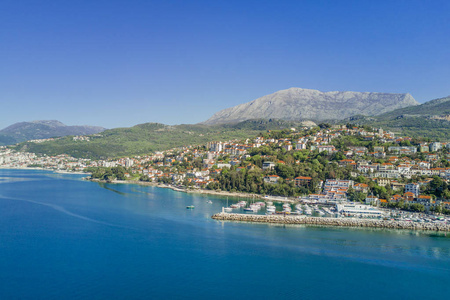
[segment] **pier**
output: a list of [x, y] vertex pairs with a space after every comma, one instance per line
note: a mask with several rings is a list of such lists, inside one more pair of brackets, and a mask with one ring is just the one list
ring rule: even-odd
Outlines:
[[353, 227], [360, 227], [381, 228], [392, 229], [415, 230], [438, 231], [450, 232], [450, 224], [440, 223], [420, 223], [408, 221], [387, 220], [373, 219], [343, 218], [333, 218], [317, 217], [303, 216], [281, 215], [253, 215], [229, 213], [222, 212], [213, 215], [211, 219], [229, 221], [253, 222], [262, 223], [289, 224], [328, 226]]

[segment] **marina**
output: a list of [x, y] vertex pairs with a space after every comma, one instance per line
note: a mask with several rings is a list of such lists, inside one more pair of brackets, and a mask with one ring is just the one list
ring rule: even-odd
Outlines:
[[331, 218], [288, 215], [284, 214], [272, 215], [252, 215], [229, 213], [222, 212], [222, 213], [213, 214], [212, 219], [224, 221], [238, 221], [247, 222], [268, 223], [287, 224], [332, 226], [347, 227], [360, 227], [381, 228], [394, 229], [415, 230], [438, 231], [442, 231], [446, 232], [450, 231], [450, 224], [445, 220], [434, 222], [430, 222], [426, 223], [422, 222], [413, 222], [410, 220], [378, 219], [356, 218]]
[[[82, 175], [58, 174], [37, 170], [0, 170], [1, 183], [0, 206], [2, 240], [0, 270], [3, 280], [0, 290], [0, 299], [209, 299], [212, 295], [219, 299], [349, 299], [380, 299], [379, 286], [385, 287], [382, 297], [390, 299], [439, 299], [450, 291], [447, 283], [450, 271], [448, 231], [418, 230], [418, 226], [439, 227], [448, 220], [444, 217], [397, 212], [392, 217], [417, 228], [413, 230], [387, 230], [364, 227], [370, 220], [346, 217], [336, 218], [328, 217], [327, 209], [336, 214], [333, 206], [317, 205], [326, 217], [294, 215], [295, 211], [306, 210], [305, 203], [291, 203], [292, 214], [265, 215], [272, 205], [279, 213], [283, 210], [282, 203], [269, 201], [256, 213], [243, 213], [243, 208], [252, 203], [252, 199], [194, 194], [181, 193], [167, 189], [150, 186], [88, 182], [81, 180]], [[372, 285], [357, 285], [350, 294], [346, 292], [349, 278], [371, 278]], [[223, 221], [210, 218], [224, 207], [236, 204], [246, 200], [231, 210], [237, 214], [224, 214]], [[274, 289], [273, 286], [283, 286], [288, 282], [297, 282], [301, 289]], [[236, 286], [236, 282], [248, 282], [252, 287]], [[209, 287], [205, 291], [198, 288], [199, 281]], [[318, 293], [324, 282], [328, 282], [328, 288]], [[311, 224], [297, 225], [300, 219]], [[315, 204], [308, 203], [313, 215]], [[196, 209], [186, 209], [193, 204]], [[331, 223], [340, 221], [340, 226]], [[172, 288], [175, 281], [178, 289]]]

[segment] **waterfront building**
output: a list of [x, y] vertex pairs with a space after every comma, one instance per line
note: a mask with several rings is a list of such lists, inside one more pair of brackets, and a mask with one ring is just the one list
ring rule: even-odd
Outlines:
[[332, 190], [343, 189], [347, 190], [349, 187], [353, 187], [353, 180], [341, 180], [331, 179], [327, 179], [325, 183], [324, 190], [326, 192]]
[[350, 203], [347, 204], [338, 204], [336, 205], [337, 211], [341, 214], [349, 216], [374, 217], [378, 217], [383, 216], [383, 212], [373, 207], [366, 205]]
[[379, 203], [379, 199], [376, 196], [370, 195], [366, 197], [365, 202], [368, 205], [376, 205]]

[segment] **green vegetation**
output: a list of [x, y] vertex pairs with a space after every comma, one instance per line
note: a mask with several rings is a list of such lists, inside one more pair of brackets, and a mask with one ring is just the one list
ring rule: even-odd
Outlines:
[[287, 196], [293, 196], [298, 194], [301, 192], [299, 188], [295, 186], [292, 181], [286, 182], [281, 179], [279, 183], [275, 184], [264, 183], [261, 170], [250, 170], [248, 171], [244, 169], [240, 171], [224, 169], [221, 174], [217, 176], [217, 182], [213, 182], [208, 185], [207, 188], [213, 190], [225, 190], [233, 192], [243, 192], [260, 194], [264, 195], [265, 194]]
[[399, 201], [401, 202], [394, 202], [384, 203], [380, 205], [383, 207], [385, 207], [393, 209], [398, 209], [415, 212], [425, 212], [425, 207], [423, 204], [415, 203], [406, 203], [403, 201]]
[[426, 102], [425, 104], [399, 109], [374, 117], [357, 116], [350, 118], [351, 122], [360, 125], [368, 125], [374, 127], [379, 127], [401, 133], [403, 135], [413, 137], [425, 137], [428, 139], [440, 140], [445, 141], [450, 140], [450, 121], [444, 118], [450, 116], [450, 97], [446, 97]]
[[30, 168], [40, 168], [44, 167], [40, 164], [31, 164], [26, 167]]
[[126, 180], [127, 178], [125, 174], [127, 173], [131, 173], [131, 170], [127, 170], [127, 169], [121, 166], [109, 168], [104, 167], [94, 168], [89, 168], [87, 171], [92, 173], [91, 178], [109, 181], [114, 180]]
[[39, 154], [53, 155], [66, 154], [76, 158], [80, 158], [103, 159], [148, 154], [155, 151], [160, 151], [178, 147], [204, 144], [210, 141], [219, 140], [244, 139], [255, 135], [262, 131], [273, 129], [288, 128], [296, 125], [295, 123], [275, 120], [249, 120], [238, 124], [209, 126], [205, 125], [180, 125], [172, 126], [155, 123], [148, 123], [142, 124], [129, 128], [120, 128], [107, 130], [99, 134], [90, 136], [90, 141], [74, 141], [71, 136], [62, 138], [58, 140], [40, 143], [32, 143], [28, 142], [17, 145], [18, 150], [31, 152]]
[[[234, 166], [230, 169], [224, 168], [221, 174], [216, 177], [217, 182], [210, 183], [207, 188], [213, 190], [225, 190], [233, 192], [237, 191], [241, 192], [287, 196], [295, 196], [318, 192], [319, 182], [328, 179], [351, 179], [351, 167], [340, 167], [337, 162], [343, 158], [342, 153], [337, 153], [329, 154], [325, 151], [320, 153], [316, 150], [312, 152], [308, 150], [296, 151], [288, 151], [274, 143], [273, 145], [254, 148], [249, 153], [250, 157], [243, 164], [250, 167], [253, 165], [257, 168], [248, 170], [245, 168], [236, 169]], [[265, 134], [265, 138], [289, 139], [296, 138], [288, 131], [284, 130], [282, 131], [275, 131]], [[311, 181], [307, 184], [300, 186], [295, 186], [294, 177], [303, 176], [311, 177]], [[269, 161], [278, 162], [273, 170], [261, 170], [262, 164], [265, 160]], [[264, 183], [263, 178], [267, 175], [279, 175], [278, 183]], [[299, 135], [306, 134], [304, 132]]]
[[[361, 135], [342, 135], [333, 139], [332, 143], [337, 151], [333, 153], [317, 150], [286, 150], [302, 137], [312, 135], [319, 129], [296, 131], [288, 129], [270, 131], [262, 133], [265, 139], [272, 141], [262, 146], [249, 149], [246, 156], [240, 157], [237, 164], [217, 170], [219, 164], [232, 162], [234, 158], [230, 153], [223, 153], [215, 159], [216, 165], [212, 166], [209, 173], [194, 176], [193, 172], [206, 172], [205, 162], [208, 150], [204, 145], [185, 149], [172, 150], [164, 153], [163, 157], [153, 157], [154, 161], [144, 160], [138, 164], [140, 170], [149, 169], [148, 176], [124, 167], [91, 169], [92, 177], [104, 180], [127, 180], [156, 181], [164, 183], [182, 185], [186, 187], [194, 186], [219, 191], [241, 192], [264, 195], [297, 196], [320, 192], [320, 182], [329, 179], [339, 179], [350, 180], [362, 184], [347, 189], [347, 195], [350, 201], [364, 202], [369, 194], [383, 200], [381, 205], [392, 208], [424, 213], [428, 208], [420, 203], [411, 203], [406, 199], [394, 195], [404, 193], [401, 185], [394, 186], [390, 184], [382, 185], [358, 171], [353, 162], [346, 159], [343, 152], [354, 146], [366, 147], [370, 152], [377, 146], [388, 147], [394, 143], [382, 143], [382, 137], [375, 136], [370, 142]], [[411, 177], [400, 176], [394, 179], [401, 184], [422, 182], [421, 195], [429, 195], [433, 199], [450, 200], [450, 185], [439, 176], [415, 175]], [[353, 158], [358, 161], [383, 163], [391, 160], [387, 158], [377, 159], [367, 152]], [[448, 166], [448, 150], [442, 149], [438, 154], [442, 157], [431, 164], [433, 168]], [[400, 160], [424, 159], [424, 152], [408, 155], [402, 154]], [[273, 162], [273, 168], [264, 170], [262, 164], [267, 161]], [[405, 139], [397, 144], [407, 146], [411, 145], [410, 139]], [[437, 212], [448, 212], [442, 208], [433, 208]], [[318, 128], [329, 128], [328, 124], [320, 124]], [[246, 141], [238, 141], [235, 145], [239, 146]], [[213, 179], [203, 179], [207, 174]], [[365, 131], [374, 131], [366, 126]], [[401, 160], [395, 164], [402, 164]]]
[[22, 142], [35, 139], [42, 139], [59, 137], [69, 135], [77, 135], [92, 134], [100, 132], [105, 129], [101, 127], [91, 126], [67, 126], [60, 122], [55, 120], [40, 120], [42, 121], [24, 122], [19, 122], [0, 130], [0, 145], [11, 145]]

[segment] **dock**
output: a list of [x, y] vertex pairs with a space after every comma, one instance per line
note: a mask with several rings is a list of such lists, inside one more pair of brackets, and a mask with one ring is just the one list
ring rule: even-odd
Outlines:
[[413, 230], [436, 231], [446, 232], [450, 231], [450, 224], [440, 223], [420, 223], [408, 221], [387, 220], [375, 219], [345, 218], [335, 218], [302, 216], [282, 215], [257, 215], [241, 214], [221, 212], [213, 215], [212, 219], [224, 221], [252, 222], [263, 223], [299, 225], [333, 226], [346, 227], [358, 227], [379, 228], [392, 229]]

